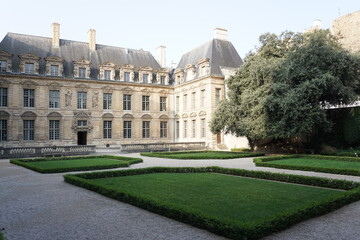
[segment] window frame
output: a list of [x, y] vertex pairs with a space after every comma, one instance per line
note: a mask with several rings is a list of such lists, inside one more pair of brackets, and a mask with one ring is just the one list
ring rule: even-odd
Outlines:
[[123, 138], [126, 139], [131, 139], [132, 137], [132, 121], [123, 121]]
[[112, 93], [103, 93], [103, 109], [105, 110], [112, 109]]
[[[50, 65], [50, 76], [59, 76], [59, 65]], [[56, 68], [56, 72], [55, 73], [54, 68]]]
[[142, 111], [150, 111], [150, 96], [148, 95], [143, 95], [142, 98]]
[[23, 107], [35, 107], [35, 89], [28, 89], [24, 88], [23, 91]]
[[87, 92], [79, 91], [77, 93], [77, 109], [87, 109]]
[[123, 94], [123, 110], [131, 110], [131, 96], [133, 95], [129, 94]]
[[106, 139], [111, 139], [112, 137], [112, 121], [106, 120], [104, 120], [103, 123], [103, 138]]
[[0, 72], [7, 72], [7, 61], [5, 60], [0, 60]]
[[160, 97], [160, 111], [167, 111], [167, 105], [166, 107], [167, 103], [167, 97]]
[[26, 141], [31, 141], [35, 140], [35, 120], [23, 120], [23, 140]]
[[0, 107], [7, 107], [8, 105], [8, 88], [0, 87]]
[[[60, 91], [58, 90], [49, 90], [49, 108], [60, 108]], [[55, 93], [57, 93], [57, 96], [52, 95]]]
[[8, 135], [7, 136], [8, 128], [8, 124], [6, 119], [0, 119], [0, 142], [7, 141]]
[[142, 121], [142, 138], [150, 138], [150, 121]]
[[60, 120], [49, 120], [49, 140], [60, 140]]
[[35, 74], [35, 64], [30, 62], [25, 62], [24, 67], [24, 73], [27, 74]]
[[160, 121], [160, 138], [167, 138], [168, 136], [168, 122], [166, 121]]

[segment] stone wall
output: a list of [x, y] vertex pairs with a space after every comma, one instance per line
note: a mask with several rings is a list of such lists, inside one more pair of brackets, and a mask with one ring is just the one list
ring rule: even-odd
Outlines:
[[354, 53], [360, 51], [360, 11], [356, 11], [356, 12], [345, 15], [334, 20], [332, 23], [331, 31], [335, 36], [339, 37], [339, 41], [343, 46], [345, 48]]

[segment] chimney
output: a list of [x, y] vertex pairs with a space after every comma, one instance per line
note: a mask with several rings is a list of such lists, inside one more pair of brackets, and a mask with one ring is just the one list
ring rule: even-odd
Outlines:
[[228, 31], [226, 29], [220, 28], [215, 28], [214, 33], [214, 39], [226, 40], [227, 42], [228, 38]]
[[52, 23], [52, 46], [55, 47], [59, 47], [60, 43], [60, 24], [58, 23]]
[[88, 33], [86, 34], [88, 34], [88, 38], [89, 48], [91, 51], [95, 51], [96, 49], [96, 30], [94, 29], [89, 29]]
[[160, 46], [156, 48], [156, 55], [155, 57], [157, 61], [160, 65], [162, 68], [166, 68], [166, 46]]

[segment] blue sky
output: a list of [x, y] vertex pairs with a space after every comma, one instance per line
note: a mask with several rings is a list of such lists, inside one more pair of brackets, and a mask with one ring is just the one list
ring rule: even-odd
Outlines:
[[0, 29], [0, 40], [4, 37], [7, 32], [11, 32], [50, 37], [51, 33], [51, 22], [57, 22], [61, 24], [61, 38], [79, 41], [87, 41], [87, 29], [94, 28], [97, 32], [97, 43], [102, 44], [137, 49], [142, 49], [153, 52], [158, 45], [165, 45], [167, 49], [167, 65], [172, 61], [179, 62], [182, 54], [213, 38], [213, 29], [218, 26], [229, 30], [229, 39], [243, 58], [257, 44], [259, 35], [266, 32], [270, 32], [278, 34], [285, 30], [300, 32], [312, 25], [313, 20], [320, 19], [324, 28], [329, 28], [333, 19], [346, 14], [360, 10], [360, 0], [303, 0], [299, 1], [281, 0], [215, 0], [185, 0], [181, 1], [149, 0], [110, 0], [104, 1], [82, 0], [64, 0], [60, 1], [38, 0], [30, 1], [19, 0], [6, 2], [6, 8], [2, 9], [2, 25]]

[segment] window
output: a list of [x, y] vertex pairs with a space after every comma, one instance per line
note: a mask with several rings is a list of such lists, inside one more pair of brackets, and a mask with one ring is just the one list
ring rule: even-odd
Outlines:
[[0, 107], [7, 107], [8, 103], [8, 89], [6, 88], [0, 88]]
[[59, 140], [60, 138], [60, 120], [49, 120], [49, 140]]
[[24, 89], [24, 93], [23, 97], [24, 105], [22, 106], [27, 107], [34, 107], [35, 94], [35, 90], [33, 89]]
[[160, 83], [161, 85], [165, 85], [165, 81], [166, 77], [164, 76], [160, 76]]
[[87, 93], [85, 92], [78, 92], [77, 95], [77, 108], [80, 109], [86, 109], [87, 107]]
[[82, 127], [86, 127], [87, 125], [87, 120], [78, 120], [77, 125], [77, 126]]
[[127, 94], [123, 95], [123, 110], [131, 110], [131, 95], [125, 95]]
[[147, 74], [143, 74], [143, 83], [148, 83], [148, 79], [149, 75]]
[[51, 77], [52, 76], [58, 76], [59, 74], [59, 66], [57, 65], [51, 65], [50, 70]]
[[176, 121], [176, 128], [175, 137], [178, 138], [180, 137], [180, 122], [178, 121]]
[[196, 92], [193, 92], [192, 95], [192, 109], [195, 109], [196, 103]]
[[166, 105], [167, 97], [160, 97], [160, 111], [166, 111]]
[[179, 109], [180, 97], [178, 96], [176, 96], [176, 110], [178, 113]]
[[86, 68], [79, 68], [79, 78], [86, 78]]
[[124, 82], [130, 82], [130, 73], [128, 72], [124, 72]]
[[7, 61], [0, 61], [0, 72], [6, 72], [7, 70]]
[[205, 119], [201, 119], [201, 137], [204, 137], [202, 138], [206, 137], [206, 120]]
[[7, 120], [0, 120], [0, 141], [6, 141], [7, 139]]
[[56, 90], [50, 90], [49, 93], [49, 108], [59, 108], [60, 106], [60, 91]]
[[34, 122], [36, 121], [32, 120], [24, 120], [23, 123], [23, 139], [26, 140], [34, 140]]
[[34, 63], [25, 63], [25, 73], [28, 74], [34, 74]]
[[112, 107], [112, 94], [110, 93], [104, 93], [103, 96], [103, 109], [111, 109]]
[[220, 101], [221, 89], [220, 88], [216, 88], [215, 91], [215, 104], [218, 105]]
[[205, 105], [205, 89], [201, 90], [201, 102], [200, 103], [201, 107], [204, 107]]
[[192, 138], [195, 138], [196, 136], [196, 120], [192, 120]]
[[186, 111], [187, 109], [187, 94], [184, 95], [183, 107], [183, 111]]
[[104, 139], [108, 139], [112, 138], [112, 121], [104, 121], [103, 124], [103, 135]]
[[183, 137], [186, 138], [187, 138], [187, 121], [184, 121], [184, 130]]
[[105, 70], [104, 73], [104, 79], [107, 80], [111, 80], [111, 70]]
[[145, 111], [149, 111], [149, 104], [150, 104], [149, 100], [150, 96], [142, 96], [142, 110]]
[[126, 138], [131, 138], [131, 132], [132, 122], [130, 121], [124, 121], [123, 124], [123, 137]]
[[167, 138], [167, 122], [160, 122], [160, 138]]
[[150, 138], [150, 121], [143, 121], [142, 124], [142, 137], [145, 138]]

